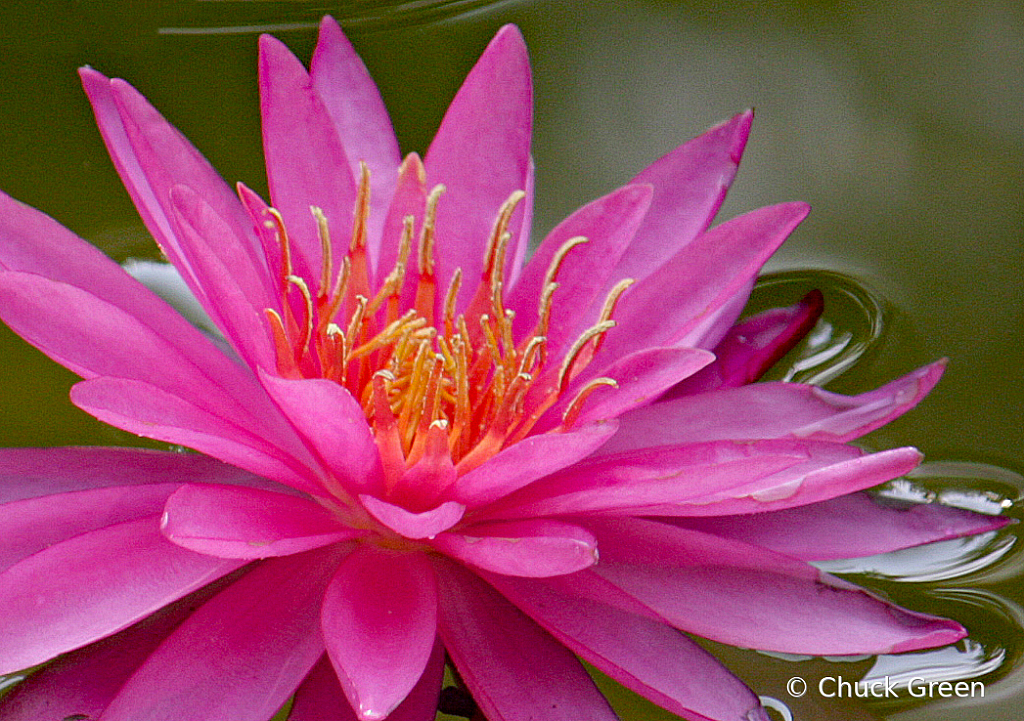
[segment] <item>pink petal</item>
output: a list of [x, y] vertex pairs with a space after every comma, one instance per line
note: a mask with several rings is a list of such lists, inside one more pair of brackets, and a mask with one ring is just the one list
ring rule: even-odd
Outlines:
[[786, 203], [757, 210], [729, 221], [702, 235], [682, 249], [664, 266], [630, 288], [620, 299], [613, 316], [618, 325], [609, 332], [591, 367], [599, 375], [601, 366], [641, 348], [670, 345], [691, 345], [686, 336], [749, 284], [763, 264], [807, 214], [807, 205], [800, 203]]
[[358, 178], [360, 173], [359, 161], [366, 162], [371, 174], [371, 205], [368, 240], [371, 245], [371, 257], [378, 258], [382, 224], [395, 189], [395, 171], [401, 160], [399, 149], [387, 111], [376, 87], [362, 62], [333, 18], [325, 16], [321, 22], [318, 42], [311, 61], [310, 76], [312, 84], [331, 120], [349, 161], [351, 177]]
[[[691, 348], [650, 348], [635, 352], [613, 363], [602, 371], [602, 376], [616, 381], [617, 387], [599, 389], [584, 402], [583, 409], [574, 425], [607, 421], [639, 406], [649, 405], [666, 391], [714, 361], [714, 355], [707, 351]], [[559, 401], [548, 410], [535, 427], [535, 431], [542, 431], [563, 423], [563, 415], [570, 404], [586, 385], [582, 380], [570, 384]]]
[[[455, 268], [462, 268], [463, 278], [458, 309], [462, 309], [472, 297], [477, 281], [481, 277], [486, 244], [499, 209], [514, 191], [524, 190], [528, 172], [532, 114], [532, 94], [529, 61], [524, 41], [517, 28], [507, 24], [496, 35], [466, 78], [447, 111], [426, 155], [427, 188], [443, 183], [447, 190], [440, 200], [437, 213], [437, 274], [440, 305]], [[515, 239], [521, 225], [522, 211], [518, 211], [509, 229]]]
[[465, 506], [454, 501], [447, 501], [426, 512], [415, 513], [369, 495], [360, 495], [359, 500], [369, 513], [383, 525], [407, 538], [414, 539], [432, 538], [455, 525], [465, 514]]
[[168, 539], [180, 546], [202, 553], [223, 558], [254, 559], [294, 554], [362, 535], [361, 531], [343, 525], [338, 518], [321, 505], [303, 498], [270, 491], [235, 486], [186, 484], [168, 499], [161, 522], [161, 530]]
[[621, 430], [599, 453], [608, 453], [637, 448], [729, 438], [802, 438], [840, 442], [852, 440], [882, 426], [911, 409], [931, 390], [943, 372], [945, 360], [919, 369], [878, 389], [854, 396], [845, 396], [829, 392], [815, 386], [793, 383], [769, 382], [678, 398], [635, 410], [620, 417]]
[[171, 634], [127, 682], [102, 716], [103, 721], [246, 721], [270, 718], [295, 690], [325, 650], [319, 628], [320, 601], [330, 575], [338, 560], [337, 550], [327, 549], [262, 562], [198, 609]]
[[322, 481], [325, 487], [332, 488], [339, 484], [348, 491], [379, 492], [383, 481], [383, 472], [380, 457], [362, 407], [345, 388], [332, 381], [324, 379], [310, 379], [288, 380], [260, 371], [260, 379], [270, 395], [323, 461], [322, 466], [327, 477]]
[[543, 434], [529, 437], [503, 450], [480, 466], [468, 472], [457, 480], [455, 488], [455, 498], [465, 505], [476, 507], [496, 500], [536, 480], [575, 463], [590, 455], [616, 433], [617, 424], [613, 422], [591, 424], [570, 432]]
[[[258, 269], [264, 267], [262, 251], [255, 245], [248, 219], [232, 190], [194, 147], [153, 108], [134, 88], [120, 80], [110, 80], [92, 69], [82, 68], [80, 75], [111, 157], [148, 229], [201, 301], [206, 300], [181, 253], [180, 241], [175, 234], [169, 205], [170, 189], [175, 184], [187, 185], [203, 196], [216, 213], [233, 228], [232, 235], [221, 240], [229, 242], [226, 246], [217, 246], [217, 254], [223, 260]], [[259, 297], [268, 297], [269, 287], [251, 286], [253, 302]], [[243, 239], [242, 243], [233, 243], [234, 239]]]
[[554, 293], [549, 325], [547, 350], [550, 357], [559, 359], [584, 329], [596, 321], [596, 317], [588, 317], [580, 312], [596, 301], [603, 302], [604, 298], [598, 296], [610, 278], [612, 268], [632, 240], [650, 205], [652, 188], [645, 185], [627, 185], [578, 209], [548, 234], [531, 257], [520, 278], [508, 295], [506, 304], [517, 311], [514, 321], [515, 337], [521, 338], [532, 332], [538, 321], [538, 303], [549, 267], [558, 250], [573, 237], [585, 237], [587, 242], [572, 249], [565, 257], [557, 273], [558, 290]]
[[811, 449], [795, 442], [716, 442], [677, 447], [662, 447], [653, 452], [629, 453], [586, 460], [537, 482], [486, 509], [484, 515], [492, 517], [531, 517], [547, 515], [644, 510], [664, 505], [683, 504], [703, 505], [720, 496], [728, 497], [738, 488], [744, 489], [759, 479], [769, 479], [781, 470], [796, 466], [810, 457]]
[[329, 655], [347, 699], [361, 721], [371, 721], [388, 716], [408, 695], [423, 675], [434, 646], [437, 632], [437, 581], [432, 568], [422, 555], [388, 551], [365, 546], [351, 554], [341, 563], [327, 588], [322, 611], [323, 631]]
[[0, 548], [0, 572], [31, 555], [79, 534], [130, 521], [159, 514], [167, 498], [178, 488], [178, 484], [155, 484], [150, 485], [116, 486], [32, 498], [0, 505], [0, 536], [4, 541]]
[[300, 461], [266, 439], [255, 436], [232, 421], [146, 383], [110, 378], [96, 378], [76, 384], [72, 389], [71, 398], [76, 405], [102, 421], [139, 435], [189, 447], [250, 471], [306, 492], [323, 495], [324, 490], [313, 470], [316, 466], [314, 460]]
[[141, 449], [85, 447], [39, 449], [27, 448], [0, 449], [0, 503], [8, 503], [21, 500], [97, 488], [157, 484], [180, 484], [183, 480], [254, 485], [270, 485], [265, 480], [206, 456]]
[[72, 717], [76, 714], [98, 719], [125, 682], [146, 658], [173, 629], [193, 611], [212, 596], [214, 591], [232, 579], [228, 577], [213, 583], [161, 610], [123, 631], [60, 657], [34, 673], [4, 696], [0, 716], [5, 721], [34, 721]]
[[8, 673], [29, 667], [119, 631], [181, 597], [242, 565], [238, 562], [200, 555], [171, 544], [160, 534], [156, 515], [115, 525], [81, 534], [30, 556], [0, 574], [0, 607], [5, 609], [0, 621], [0, 673]]
[[347, 252], [352, 229], [356, 191], [350, 164], [329, 114], [304, 67], [279, 40], [264, 34], [259, 41], [259, 76], [264, 149], [272, 202], [284, 218], [293, 247], [293, 255], [299, 276], [318, 281], [321, 272], [322, 252], [316, 221], [309, 206], [320, 207], [329, 221], [334, 257], [339, 264]]
[[520, 721], [524, 719], [613, 721], [617, 718], [574, 655], [481, 580], [457, 564], [435, 559], [440, 582], [439, 629], [448, 654], [484, 715], [489, 721]]
[[[326, 655], [318, 663], [297, 691], [287, 721], [357, 721], [357, 717], [349, 704], [339, 683], [337, 675]], [[444, 650], [440, 643], [435, 642], [427, 667], [419, 681], [406, 698], [388, 717], [388, 721], [433, 721], [437, 714], [438, 701], [444, 673]]]
[[643, 171], [631, 182], [651, 184], [655, 190], [650, 210], [629, 250], [618, 264], [613, 275], [615, 279], [627, 277], [643, 279], [667, 262], [679, 249], [690, 242], [708, 227], [717, 212], [734, 177], [749, 134], [753, 113], [748, 110], [713, 128], [669, 153]]
[[[400, 244], [406, 218], [411, 216], [414, 221], [414, 233], [421, 229], [427, 197], [426, 172], [417, 153], [410, 153], [399, 166], [395, 187], [388, 206], [375, 266], [377, 288], [393, 270], [398, 259]], [[400, 307], [407, 308], [414, 306], [416, 281], [420, 272], [417, 249], [414, 245], [407, 260], [405, 283], [400, 294]]]
[[893, 653], [950, 644], [967, 634], [956, 622], [908, 611], [890, 604], [858, 587], [824, 573], [804, 563], [755, 546], [650, 521], [631, 519], [588, 523], [598, 538], [603, 560], [594, 571], [645, 604], [674, 625], [701, 636], [731, 645], [781, 652], [826, 655]]
[[756, 479], [751, 483], [707, 496], [699, 501], [668, 504], [648, 508], [646, 515], [689, 516], [711, 516], [767, 512], [806, 505], [866, 489], [908, 473], [920, 463], [922, 456], [915, 448], [906, 447], [865, 455], [858, 449], [838, 444], [823, 444], [811, 443], [806, 446], [812, 456], [809, 460], [768, 476]]
[[687, 718], [731, 719], [735, 721], [768, 721], [758, 697], [713, 656], [682, 634], [662, 622], [581, 597], [574, 590], [580, 579], [578, 575], [569, 578], [546, 579], [541, 581], [495, 576], [488, 578], [503, 594], [568, 648], [612, 678], [669, 711]]
[[675, 525], [738, 540], [804, 560], [828, 560], [867, 556], [949, 539], [971, 536], [1001, 528], [1011, 522], [1007, 517], [986, 515], [937, 503], [897, 504], [866, 493], [853, 493], [826, 501], [767, 513], [699, 518], [677, 518], [670, 521]]
[[431, 544], [441, 552], [482, 569], [505, 575], [533, 577], [545, 577], [573, 573], [593, 565], [598, 559], [596, 540], [589, 532], [577, 526], [547, 519], [530, 519], [518, 521], [477, 524], [461, 528], [459, 532], [441, 533]]
[[209, 299], [205, 306], [207, 312], [250, 367], [274, 367], [276, 360], [268, 324], [262, 313], [265, 307], [280, 308], [276, 302], [273, 306], [254, 305], [254, 301], [265, 304], [269, 297], [245, 291], [245, 287], [259, 286], [263, 279], [255, 275], [257, 270], [246, 264], [237, 262], [237, 254], [226, 257], [217, 254], [209, 243], [231, 238], [233, 230], [197, 192], [185, 186], [174, 186], [171, 190], [171, 208], [174, 224], [182, 241], [182, 253]]
[[775, 308], [755, 316], [732, 327], [723, 339], [715, 347], [716, 362], [680, 384], [665, 395], [665, 399], [754, 383], [758, 379], [801, 340], [813, 328], [823, 310], [823, 300], [820, 291], [811, 291], [799, 304], [786, 308]]

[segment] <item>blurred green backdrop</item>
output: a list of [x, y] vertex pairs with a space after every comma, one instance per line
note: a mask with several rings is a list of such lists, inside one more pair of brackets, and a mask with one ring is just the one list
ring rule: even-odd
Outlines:
[[[845, 391], [864, 390], [944, 355], [951, 360], [945, 379], [920, 409], [872, 436], [873, 446], [918, 445], [932, 461], [970, 462], [964, 485], [1014, 500], [1024, 456], [1022, 360], [1022, 169], [1024, 165], [1024, 11], [1012, 0], [953, 3], [736, 2], [722, 7], [696, 2], [586, 1], [265, 2], [260, 0], [187, 0], [143, 3], [68, 1], [4, 4], [0, 18], [0, 189], [41, 209], [119, 259], [156, 255], [106, 155], [74, 70], [85, 63], [133, 83], [204, 152], [227, 179], [263, 189], [255, 78], [255, 43], [259, 31], [273, 32], [308, 61], [319, 16], [329, 12], [340, 20], [379, 84], [405, 151], [425, 149], [444, 109], [487, 40], [503, 22], [519, 23], [530, 45], [536, 88], [537, 237], [580, 204], [627, 181], [642, 167], [701, 130], [749, 106], [757, 109], [754, 132], [723, 218], [782, 200], [806, 199], [815, 210], [769, 266], [772, 271], [835, 270], [850, 277], [885, 308], [882, 340], [860, 364], [829, 387]], [[0, 327], [0, 443], [7, 445], [126, 444], [140, 441], [93, 421], [67, 402], [73, 377]], [[999, 561], [999, 570], [945, 583], [998, 601], [957, 600], [939, 586], [877, 585], [909, 605], [953, 615], [984, 637], [990, 616], [1008, 653], [982, 699], [960, 704], [965, 719], [1018, 719], [1024, 688], [1014, 661], [1022, 645], [1020, 558], [1015, 548]], [[807, 702], [791, 705], [797, 719], [890, 716], [906, 721], [948, 718], [950, 702], [863, 707]], [[775, 661], [747, 653], [732, 659], [759, 691], [790, 702], [770, 678], [812, 672], [795, 661]], [[793, 285], [822, 284], [838, 297], [843, 283], [801, 273]], [[624, 713], [653, 718], [645, 707]]]

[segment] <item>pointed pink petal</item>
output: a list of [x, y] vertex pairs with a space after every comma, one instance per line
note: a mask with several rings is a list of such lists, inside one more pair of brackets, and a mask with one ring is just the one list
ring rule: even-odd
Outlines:
[[310, 280], [318, 280], [321, 272], [322, 252], [316, 221], [309, 206], [320, 207], [329, 221], [334, 257], [338, 263], [347, 253], [352, 228], [355, 199], [355, 183], [347, 157], [330, 116], [304, 67], [279, 40], [264, 34], [259, 41], [259, 74], [264, 151], [272, 203], [281, 213], [287, 226], [298, 274]]
[[264, 303], [269, 299], [267, 294], [258, 294], [246, 289], [261, 285], [262, 279], [254, 274], [258, 271], [247, 264], [237, 262], [237, 254], [226, 257], [215, 252], [210, 243], [231, 238], [233, 230], [194, 190], [185, 186], [175, 186], [169, 191], [172, 219], [182, 243], [182, 251], [193, 272], [210, 300], [205, 305], [205, 310], [250, 367], [274, 367], [276, 363], [269, 326], [263, 315], [264, 308], [271, 307], [277, 309], [278, 305], [253, 305], [254, 301]]
[[747, 288], [763, 264], [807, 214], [807, 205], [800, 203], [785, 203], [760, 209], [726, 222], [694, 240], [662, 267], [627, 290], [620, 300], [613, 315], [617, 325], [608, 334], [591, 367], [600, 376], [598, 369], [631, 352], [645, 347], [675, 345], [692, 345], [687, 335], [700, 328], [702, 322], [731, 300], [735, 294]]
[[364, 546], [351, 554], [341, 563], [327, 588], [322, 613], [323, 631], [328, 653], [349, 702], [361, 721], [372, 721], [386, 717], [406, 698], [423, 674], [435, 643], [437, 631], [437, 582], [433, 569], [423, 556]]
[[865, 455], [858, 449], [846, 445], [809, 442], [805, 445], [810, 455], [810, 459], [773, 474], [756, 479], [745, 485], [717, 492], [698, 500], [648, 507], [645, 515], [686, 516], [712, 516], [766, 512], [795, 507], [826, 500], [869, 488], [901, 476], [916, 468], [923, 457], [915, 448], [906, 447]]
[[506, 302], [508, 307], [517, 310], [514, 322], [515, 338], [521, 338], [532, 332], [538, 321], [538, 303], [549, 267], [557, 252], [569, 240], [576, 237], [587, 237], [587, 242], [574, 248], [564, 257], [556, 277], [558, 288], [554, 293], [549, 325], [547, 350], [550, 358], [560, 358], [583, 330], [598, 319], [580, 313], [595, 302], [603, 302], [604, 298], [598, 296], [610, 278], [616, 283], [621, 277], [611, 278], [611, 270], [632, 240], [650, 205], [652, 188], [645, 185], [628, 185], [592, 202], [577, 210], [557, 226], [541, 243], [524, 269], [521, 277], [509, 293]]
[[452, 661], [484, 715], [489, 721], [519, 721], [533, 718], [548, 721], [615, 721], [616, 716], [574, 655], [480, 579], [456, 564], [435, 559], [440, 583], [439, 625], [441, 637]]
[[153, 516], [110, 526], [80, 535], [34, 554], [0, 574], [0, 606], [5, 610], [0, 619], [0, 673], [8, 673], [29, 667], [123, 629], [186, 594], [239, 567], [241, 563], [197, 554], [171, 544], [159, 533], [157, 516]]
[[154, 484], [149, 485], [117, 486], [43, 496], [0, 505], [0, 536], [4, 541], [0, 548], [0, 573], [26, 557], [79, 534], [109, 526], [159, 514], [166, 500], [177, 488], [179, 484]]
[[[127, 295], [115, 305], [85, 289], [22, 272], [1, 272], [0, 277], [0, 314], [20, 335], [55, 360], [83, 377], [110, 376], [138, 381], [151, 385], [207, 412], [227, 419], [292, 454], [307, 455], [295, 434], [245, 367], [231, 360], [161, 300], [149, 304], [150, 293], [123, 273], [123, 278], [139, 291], [139, 308], [134, 307]], [[154, 314], [137, 315], [144, 310]]]
[[160, 646], [132, 676], [101, 717], [106, 721], [188, 721], [269, 719], [287, 700], [323, 653], [324, 647], [319, 627], [320, 600], [339, 555], [334, 549], [324, 549], [299, 555], [262, 561], [191, 615]]
[[348, 491], [379, 492], [383, 481], [383, 472], [380, 457], [362, 407], [345, 388], [332, 381], [324, 379], [308, 379], [288, 380], [260, 371], [260, 379], [270, 395], [323, 461], [323, 470], [330, 476], [322, 482], [328, 488], [339, 483]]
[[97, 488], [157, 484], [180, 484], [183, 479], [199, 482], [235, 483], [247, 485], [270, 485], [268, 481], [205, 456], [140, 449], [87, 447], [37, 449], [29, 448], [14, 448], [0, 449], [0, 503], [8, 503], [21, 500]]
[[[263, 254], [254, 241], [249, 221], [233, 191], [185, 137], [163, 119], [160, 114], [133, 88], [122, 80], [110, 80], [90, 68], [82, 68], [80, 75], [111, 157], [147, 227], [169, 258], [181, 272], [198, 298], [204, 301], [204, 295], [181, 254], [180, 240], [176, 237], [170, 211], [169, 189], [176, 184], [186, 184], [204, 197], [218, 215], [232, 227], [235, 233], [224, 241], [239, 239], [243, 242], [217, 247], [218, 256], [223, 260], [258, 268], [263, 268]], [[251, 286], [255, 303], [259, 293], [268, 294], [270, 287]]]
[[580, 577], [539, 580], [489, 575], [488, 580], [516, 605], [572, 651], [615, 680], [671, 712], [687, 718], [730, 719], [734, 721], [768, 721], [758, 697], [712, 655], [664, 623], [582, 597], [574, 592]]
[[[342, 690], [337, 675], [326, 655], [317, 664], [297, 691], [287, 721], [358, 721], [356, 716]], [[439, 641], [435, 643], [423, 675], [406, 698], [388, 717], [388, 721], [433, 721], [437, 714], [439, 696], [444, 674], [444, 650]]]
[[431, 544], [441, 552], [482, 569], [505, 575], [541, 577], [573, 573], [597, 563], [598, 552], [596, 541], [590, 533], [578, 526], [546, 519], [529, 519], [518, 521], [477, 524], [463, 528], [459, 531], [440, 534]]
[[[442, 183], [447, 187], [437, 209], [437, 273], [440, 305], [455, 268], [462, 268], [463, 280], [457, 308], [461, 310], [472, 297], [482, 271], [486, 244], [499, 209], [514, 191], [524, 190], [527, 177], [532, 119], [532, 94], [529, 61], [524, 41], [517, 28], [507, 24], [497, 33], [465, 80], [446, 113], [425, 158], [428, 189]], [[518, 210], [509, 229], [515, 239], [521, 226], [522, 211]]]
[[269, 491], [235, 486], [186, 484], [168, 499], [161, 522], [161, 530], [166, 537], [177, 545], [202, 553], [223, 558], [255, 559], [294, 554], [362, 535], [362, 531], [345, 526], [323, 506], [305, 498]]
[[[371, 257], [378, 258], [382, 224], [395, 187], [395, 171], [401, 160], [398, 144], [387, 111], [376, 87], [364, 65], [333, 18], [325, 16], [321, 22], [318, 42], [311, 61], [310, 74], [311, 81], [332, 122], [349, 161], [351, 177], [358, 178], [360, 173], [359, 161], [366, 162], [371, 174], [371, 208], [368, 239], [371, 249]], [[385, 238], [385, 243], [394, 242], [392, 238]]]
[[[421, 229], [427, 196], [426, 172], [417, 153], [410, 153], [399, 166], [396, 184], [387, 209], [382, 232], [382, 239], [375, 261], [376, 287], [380, 286], [394, 268], [399, 255], [400, 243], [406, 218], [412, 216], [414, 233]], [[406, 262], [405, 282], [400, 294], [400, 307], [407, 308], [414, 306], [416, 281], [420, 271], [414, 235], [410, 254]]]
[[865, 590], [824, 573], [800, 561], [743, 543], [650, 521], [631, 519], [589, 523], [596, 533], [602, 553], [602, 561], [595, 571], [645, 604], [674, 625], [701, 636], [732, 645], [780, 652], [825, 655], [894, 653], [949, 644], [967, 635], [965, 630], [955, 622], [902, 609], [879, 599]]
[[699, 442], [718, 439], [775, 438], [802, 438], [840, 442], [852, 440], [882, 426], [916, 406], [937, 382], [945, 366], [944, 360], [919, 369], [878, 389], [854, 396], [845, 396], [829, 392], [815, 386], [793, 383], [769, 382], [678, 398], [635, 410], [620, 417], [621, 431], [600, 450], [602, 454], [638, 448]]
[[615, 269], [614, 278], [645, 278], [665, 263], [681, 248], [707, 229], [718, 210], [734, 177], [748, 137], [753, 114], [749, 110], [711, 129], [669, 153], [640, 173], [632, 182], [652, 184], [655, 191], [650, 211], [629, 249]]
[[34, 673], [4, 696], [0, 716], [5, 721], [38, 721], [46, 719], [74, 718], [77, 713], [97, 720], [125, 682], [145, 659], [175, 627], [226, 583], [232, 580], [230, 576], [221, 579], [160, 610], [125, 630], [75, 651], [65, 654]]
[[454, 501], [447, 501], [428, 511], [420, 513], [415, 513], [369, 495], [360, 495], [359, 500], [369, 513], [383, 525], [407, 538], [414, 539], [431, 538], [455, 525], [464, 516], [465, 506]]
[[867, 493], [854, 493], [822, 502], [766, 513], [700, 518], [674, 518], [672, 524], [753, 544], [796, 558], [813, 561], [860, 557], [997, 530], [1011, 522], [1007, 517], [986, 515], [937, 503], [897, 504]]
[[[602, 422], [613, 419], [639, 406], [649, 405], [666, 391], [714, 361], [714, 355], [708, 351], [691, 348], [650, 348], [635, 352], [617, 361], [602, 371], [602, 376], [616, 381], [617, 387], [600, 388], [584, 402], [583, 409], [574, 425]], [[535, 427], [535, 433], [562, 424], [564, 412], [587, 384], [583, 381], [575, 381], [569, 385], [559, 401], [545, 413]]]
[[590, 455], [616, 433], [617, 424], [613, 422], [592, 424], [566, 433], [551, 433], [532, 436], [503, 450], [480, 466], [468, 472], [456, 481], [454, 497], [465, 505], [475, 507], [494, 501], [536, 480], [575, 463]]
[[677, 447], [662, 447], [653, 452], [636, 452], [585, 460], [535, 483], [485, 509], [483, 515], [496, 518], [603, 512], [631, 512], [669, 505], [701, 506], [720, 496], [729, 497], [737, 488], [746, 489], [759, 479], [770, 479], [785, 468], [797, 467], [812, 456], [805, 444], [766, 441], [762, 442], [715, 442]]
[[256, 436], [232, 421], [146, 383], [112, 378], [96, 378], [76, 384], [71, 390], [71, 400], [77, 406], [104, 422], [145, 437], [186, 446], [265, 477], [307, 492], [322, 495], [324, 491], [315, 472], [316, 464], [312, 459], [300, 461], [267, 440]]
[[786, 308], [777, 308], [764, 312], [732, 327], [714, 349], [716, 362], [681, 383], [664, 396], [663, 400], [676, 397], [749, 384], [757, 380], [804, 337], [816, 323], [823, 309], [823, 300], [820, 291], [811, 291], [799, 304]]

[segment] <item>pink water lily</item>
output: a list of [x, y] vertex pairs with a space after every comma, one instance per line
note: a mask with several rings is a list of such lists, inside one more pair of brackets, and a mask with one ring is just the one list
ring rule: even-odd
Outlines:
[[776, 204], [708, 228], [735, 173], [752, 118], [745, 112], [667, 154], [624, 186], [572, 213], [527, 256], [532, 196], [530, 69], [523, 40], [514, 26], [500, 29], [454, 99], [426, 155], [402, 157], [378, 92], [336, 23], [326, 18], [309, 72], [278, 40], [263, 36], [258, 60], [270, 205], [244, 185], [233, 188], [129, 85], [86, 68], [80, 73], [114, 163], [154, 238], [220, 332], [206, 336], [101, 253], [37, 211], [0, 196], [0, 316], [29, 342], [85, 379], [72, 389], [72, 402], [113, 426], [201, 453], [92, 448], [19, 449], [0, 452], [0, 674], [57, 659], [17, 687], [0, 705], [0, 719], [22, 721], [81, 714], [104, 721], [267, 720], [292, 697], [290, 721], [433, 719], [447, 661], [489, 720], [615, 718], [578, 658], [685, 719], [767, 720], [757, 695], [677, 628], [724, 643], [779, 652], [828, 655], [889, 653], [948, 644], [966, 635], [959, 623], [903, 609], [814, 567], [807, 561], [871, 554], [999, 528], [1003, 520], [930, 504], [896, 512], [857, 492], [902, 475], [920, 461], [912, 447], [868, 454], [850, 442], [915, 406], [942, 374], [939, 362], [863, 395], [845, 397], [801, 384], [750, 383], [815, 322], [821, 297], [737, 322], [759, 268], [808, 212], [803, 203]]

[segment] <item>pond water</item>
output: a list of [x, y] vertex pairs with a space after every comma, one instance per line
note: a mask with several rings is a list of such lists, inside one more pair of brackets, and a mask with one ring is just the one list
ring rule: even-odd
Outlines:
[[[753, 303], [791, 302], [812, 286], [824, 290], [827, 310], [821, 325], [775, 372], [776, 377], [820, 383], [840, 392], [863, 391], [940, 357], [950, 358], [945, 378], [920, 408], [865, 439], [871, 448], [917, 445], [929, 460], [915, 476], [881, 490], [898, 498], [926, 497], [1021, 518], [1024, 385], [1021, 182], [1024, 165], [1024, 14], [1009, 0], [965, 4], [816, 2], [711, 4], [661, 1], [521, 2], [219, 2], [153, 2], [144, 14], [121, 3], [51, 3], [0, 10], [0, 188], [46, 212], [119, 259], [153, 257], [154, 250], [104, 151], [74, 70], [84, 64], [131, 81], [206, 154], [224, 176], [263, 189], [254, 65], [256, 35], [269, 30], [308, 60], [320, 15], [329, 11], [340, 20], [380, 85], [405, 151], [424, 149], [461, 79], [498, 25], [519, 23], [530, 47], [536, 88], [537, 236], [579, 205], [629, 180], [636, 171], [699, 131], [747, 107], [757, 108], [754, 131], [722, 219], [781, 200], [808, 200], [814, 210], [770, 265]], [[777, 718], [929, 720], [1018, 719], [1024, 699], [1024, 580], [1018, 527], [972, 539], [828, 566], [913, 608], [953, 617], [969, 628], [970, 638], [951, 648], [923, 653], [851, 660], [783, 658], [713, 646], [713, 650], [770, 701]], [[66, 400], [73, 377], [0, 327], [0, 443], [6, 445], [139, 444], [144, 442], [97, 423]], [[817, 694], [819, 680], [911, 677], [919, 673], [935, 680], [984, 682], [984, 697], [943, 698], [937, 689], [916, 699], [837, 699]], [[623, 691], [607, 687], [625, 719], [672, 718]], [[796, 699], [785, 686], [792, 677], [804, 678], [813, 691]]]

